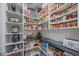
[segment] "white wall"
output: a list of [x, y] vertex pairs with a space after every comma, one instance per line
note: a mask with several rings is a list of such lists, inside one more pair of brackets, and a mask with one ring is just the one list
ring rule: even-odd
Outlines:
[[[0, 48], [1, 46], [1, 28], [0, 30]], [[0, 9], [0, 21], [1, 19], [1, 8]], [[1, 20], [0, 22], [0, 29], [1, 27]], [[0, 50], [1, 52], [1, 47]], [[0, 6], [1, 7], [1, 3]]]
[[0, 40], [0, 48], [3, 55], [5, 52], [5, 29], [6, 31], [5, 27], [5, 23], [6, 17], [4, 16], [6, 16], [5, 12], [6, 8], [6, 4], [4, 3], [0, 3], [0, 37], [1, 35]]
[[79, 29], [61, 29], [63, 30], [59, 29], [58, 30], [54, 30], [42, 31], [44, 37], [45, 37], [56, 40], [57, 41], [63, 41], [65, 39], [63, 38], [67, 38], [78, 39], [79, 41]]

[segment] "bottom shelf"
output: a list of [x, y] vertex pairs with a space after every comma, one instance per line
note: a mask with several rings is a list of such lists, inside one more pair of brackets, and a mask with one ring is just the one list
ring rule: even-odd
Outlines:
[[40, 48], [34, 48], [27, 51], [24, 51], [24, 56], [47, 56], [47, 54]]
[[[23, 52], [23, 49], [15, 51], [5, 54], [8, 56], [12, 55], [13, 56], [12, 54], [17, 54], [15, 53], [22, 52]], [[24, 53], [22, 53], [22, 54], [23, 54]]]

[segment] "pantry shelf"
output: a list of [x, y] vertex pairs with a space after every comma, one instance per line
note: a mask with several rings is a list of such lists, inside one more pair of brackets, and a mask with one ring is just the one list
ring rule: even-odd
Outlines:
[[21, 8], [23, 7], [22, 3], [17, 3], [16, 5]]
[[39, 18], [32, 17], [25, 15], [23, 16], [29, 18], [38, 20]]
[[5, 23], [12, 24], [23, 25], [23, 23], [19, 23], [13, 22], [7, 22]]
[[60, 16], [55, 18], [51, 18], [50, 20], [53, 20], [58, 19], [64, 16], [71, 14], [78, 11], [76, 10], [78, 9], [71, 11], [64, 14]]
[[8, 43], [7, 42], [6, 46], [11, 45], [23, 43], [23, 41], [18, 41], [20, 42]]
[[52, 28], [49, 30], [53, 30], [62, 29], [77, 29], [79, 27], [65, 27], [63, 28]]
[[9, 14], [10, 17], [11, 14], [14, 15], [18, 16], [23, 17], [23, 15], [17, 12], [9, 11], [11, 10], [6, 10], [7, 14]]
[[61, 7], [56, 9], [55, 11], [51, 12], [51, 14], [55, 14], [53, 13], [63, 11], [65, 10], [69, 7], [73, 5], [67, 3], [65, 4], [63, 5], [65, 6], [61, 6]]
[[6, 54], [6, 56], [10, 55], [11, 54], [23, 51], [23, 49], [15, 51], [14, 51]]
[[44, 16], [39, 17], [39, 19], [41, 19], [49, 14], [48, 13], [48, 12], [43, 15]]
[[[57, 43], [62, 43], [59, 41], [62, 41], [67, 37], [71, 36], [71, 38], [78, 38], [78, 36], [76, 36], [77, 32], [79, 28], [79, 14], [78, 16], [79, 12], [79, 4], [75, 3], [42, 3], [38, 4], [34, 3], [5, 3], [0, 5], [2, 10], [1, 11], [0, 16], [1, 14], [1, 22], [0, 20], [1, 28], [1, 32], [0, 30], [1, 35], [0, 42], [1, 42], [0, 46], [2, 55], [9, 56], [32, 56], [30, 55], [35, 56], [55, 56], [55, 54], [60, 54], [58, 55], [64, 56], [64, 55], [65, 50], [64, 52], [65, 47], [62, 52], [63, 54], [62, 54], [56, 51], [60, 50], [57, 47], [59, 47], [61, 48], [60, 44], [58, 44], [57, 45], [56, 47], [56, 43], [55, 45], [54, 43], [55, 46], [51, 46], [52, 42], [53, 42], [55, 41], [50, 41], [50, 44], [49, 41], [45, 38], [44, 40], [46, 41], [42, 41], [43, 39], [43, 37], [47, 37], [52, 38], [56, 40], [59, 38], [61, 38]], [[55, 48], [59, 50], [55, 51]], [[74, 55], [76, 54], [74, 53], [73, 53]], [[59, 37], [56, 37], [57, 36]], [[40, 53], [37, 53], [38, 52]], [[55, 53], [56, 52], [58, 53]]]
[[52, 22], [49, 24], [56, 24], [68, 22], [77, 20], [79, 18], [72, 18], [74, 19], [64, 20], [60, 22]]
[[18, 34], [24, 34], [22, 33], [5, 33], [5, 35], [9, 35]]
[[45, 21], [40, 23], [40, 25], [48, 23], [48, 20]]
[[27, 48], [23, 51], [29, 51], [27, 50], [35, 49], [37, 47], [33, 47], [31, 48]]
[[24, 25], [38, 25], [40, 24], [32, 23], [24, 23]]
[[48, 29], [27, 29], [25, 30], [23, 31], [39, 31], [50, 30]]

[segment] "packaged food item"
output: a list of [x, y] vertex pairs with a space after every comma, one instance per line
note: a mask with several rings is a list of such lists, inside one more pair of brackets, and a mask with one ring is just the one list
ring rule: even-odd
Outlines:
[[69, 11], [72, 11], [77, 9], [77, 5], [76, 4], [72, 5], [69, 9]]
[[77, 21], [73, 21], [71, 22], [70, 23], [71, 28], [72, 27], [77, 26]]
[[68, 27], [70, 27], [70, 22], [67, 22], [66, 25]]
[[64, 24], [62, 22], [60, 25], [60, 28], [64, 28]]
[[28, 9], [26, 13], [25, 14], [25, 15], [30, 16], [32, 16], [32, 10]]
[[64, 51], [61, 50], [57, 48], [55, 48], [54, 53], [55, 56], [64, 56]]

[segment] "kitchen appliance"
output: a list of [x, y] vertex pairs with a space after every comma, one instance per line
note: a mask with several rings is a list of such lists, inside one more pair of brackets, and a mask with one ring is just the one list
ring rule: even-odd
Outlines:
[[76, 51], [79, 51], [79, 40], [67, 38], [65, 38], [63, 44], [63, 46], [67, 47]]

